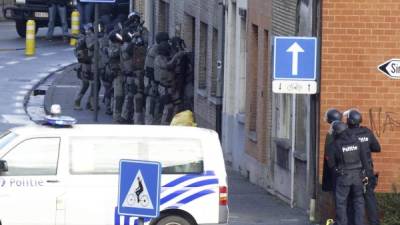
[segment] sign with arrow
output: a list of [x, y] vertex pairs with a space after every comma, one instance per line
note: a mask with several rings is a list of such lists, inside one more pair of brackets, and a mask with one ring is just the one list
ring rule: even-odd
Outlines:
[[390, 78], [395, 79], [400, 79], [400, 59], [390, 59], [377, 67], [379, 71], [380, 71]]
[[274, 79], [291, 80], [316, 80], [317, 47], [317, 39], [313, 37], [275, 37], [274, 42], [274, 60], [273, 77]]
[[317, 39], [314, 37], [275, 37], [274, 42], [273, 82], [272, 83], [274, 93], [306, 94], [313, 94], [317, 93], [316, 71], [317, 57]]

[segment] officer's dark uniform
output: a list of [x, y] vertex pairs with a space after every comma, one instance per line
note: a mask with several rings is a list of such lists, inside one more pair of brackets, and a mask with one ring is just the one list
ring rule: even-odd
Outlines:
[[[336, 121], [332, 123], [334, 133], [334, 140], [329, 146], [327, 159], [329, 168], [334, 169], [336, 176], [335, 198], [336, 202], [336, 221], [338, 225], [348, 225], [347, 210], [347, 202], [348, 200], [352, 201], [355, 214], [354, 219], [356, 225], [364, 225], [364, 208], [363, 185], [362, 181], [364, 177], [363, 172], [366, 163], [363, 159], [362, 155], [364, 150], [358, 140], [342, 122]], [[352, 198], [348, 198], [350, 193]]]
[[367, 215], [369, 221], [371, 225], [380, 225], [377, 202], [375, 195], [374, 190], [377, 184], [377, 178], [374, 174], [373, 167], [373, 163], [372, 159], [371, 152], [381, 152], [381, 147], [375, 136], [371, 130], [366, 127], [358, 126], [361, 122], [361, 114], [356, 111], [349, 111], [349, 117], [347, 122], [349, 126], [351, 133], [356, 136], [361, 144], [365, 150], [365, 154], [362, 155], [368, 166], [368, 169], [366, 170], [366, 174], [368, 177], [368, 183], [365, 190], [364, 196]]

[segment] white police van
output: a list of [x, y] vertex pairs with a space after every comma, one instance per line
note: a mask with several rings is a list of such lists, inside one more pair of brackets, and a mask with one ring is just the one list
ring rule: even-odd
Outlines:
[[[155, 219], [145, 219], [146, 224], [165, 225], [226, 224], [228, 216], [227, 194], [227, 177], [221, 147], [216, 133], [210, 130], [192, 127], [147, 126], [125, 125], [76, 125], [65, 128], [35, 125], [31, 126], [15, 128], [0, 135], [0, 225], [7, 225], [117, 225], [131, 225], [138, 224], [137, 218], [119, 215], [117, 206], [119, 161], [123, 159], [136, 159], [162, 162], [160, 205], [160, 216]], [[54, 124], [60, 124], [55, 119]]]

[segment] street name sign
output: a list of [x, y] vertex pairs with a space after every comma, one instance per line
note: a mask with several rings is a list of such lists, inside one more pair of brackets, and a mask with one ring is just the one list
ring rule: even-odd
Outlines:
[[118, 214], [123, 215], [141, 217], [154, 218], [159, 216], [160, 196], [161, 163], [157, 162], [132, 160], [120, 160], [119, 185], [118, 208]]
[[82, 0], [80, 2], [96, 3], [114, 3], [117, 1], [115, 0]]
[[395, 79], [400, 79], [400, 59], [390, 59], [377, 67], [377, 69], [390, 78]]
[[317, 91], [316, 73], [317, 57], [317, 39], [314, 37], [284, 37], [278, 36], [274, 38], [274, 51], [273, 74], [273, 92], [276, 93], [309, 94], [315, 94]]

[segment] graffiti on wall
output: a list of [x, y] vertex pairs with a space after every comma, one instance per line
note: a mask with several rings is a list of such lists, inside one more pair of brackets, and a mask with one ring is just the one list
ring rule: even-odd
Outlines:
[[370, 127], [378, 137], [380, 137], [384, 136], [384, 134], [395, 130], [395, 129], [400, 127], [400, 116], [395, 112], [389, 112], [383, 111], [382, 107], [377, 107], [373, 108], [370, 108], [369, 111]]

